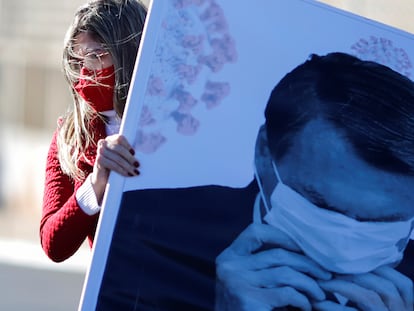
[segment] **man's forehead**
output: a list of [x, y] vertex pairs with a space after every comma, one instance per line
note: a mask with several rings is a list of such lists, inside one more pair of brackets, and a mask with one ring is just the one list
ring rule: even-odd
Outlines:
[[410, 218], [414, 216], [414, 191], [414, 177], [391, 173], [370, 165], [357, 154], [352, 146], [343, 135], [328, 122], [321, 120], [315, 120], [308, 123], [299, 134], [293, 138], [292, 143], [286, 154], [278, 163], [279, 170], [285, 183], [294, 188], [308, 199], [318, 205], [347, 214], [352, 217], [363, 219], [389, 220], [399, 218]]

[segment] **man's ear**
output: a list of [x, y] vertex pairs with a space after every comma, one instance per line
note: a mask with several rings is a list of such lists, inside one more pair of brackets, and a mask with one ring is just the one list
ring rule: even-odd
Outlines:
[[258, 182], [261, 188], [269, 206], [270, 206], [270, 197], [277, 183], [277, 177], [274, 171], [272, 162], [272, 158], [268, 143], [267, 134], [266, 130], [265, 125], [262, 125], [259, 130], [256, 141], [255, 152], [255, 157], [256, 177]]

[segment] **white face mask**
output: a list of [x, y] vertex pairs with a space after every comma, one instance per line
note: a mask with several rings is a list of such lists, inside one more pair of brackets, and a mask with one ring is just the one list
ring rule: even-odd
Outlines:
[[381, 266], [396, 263], [402, 259], [404, 250], [411, 234], [414, 219], [396, 222], [361, 222], [340, 213], [320, 208], [312, 203], [282, 182], [274, 164], [272, 165], [279, 181], [270, 198], [271, 209], [267, 206], [265, 198], [261, 197], [268, 212], [264, 218], [267, 223], [283, 231], [293, 239], [305, 254], [329, 271], [333, 272], [349, 274], [369, 272]]

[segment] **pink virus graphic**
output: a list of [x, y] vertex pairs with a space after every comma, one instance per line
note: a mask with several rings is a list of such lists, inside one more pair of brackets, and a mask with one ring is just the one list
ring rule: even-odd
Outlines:
[[196, 106], [197, 102], [197, 99], [195, 99], [192, 94], [184, 90], [178, 89], [176, 89], [173, 94], [173, 98], [174, 98], [179, 102], [179, 106], [176, 110], [177, 112], [182, 113], [190, 114], [192, 109]]
[[142, 109], [139, 124], [141, 126], [147, 126], [155, 123], [155, 119], [153, 118], [149, 109], [148, 106], [144, 105]]
[[368, 60], [376, 62], [387, 66], [403, 75], [407, 76], [409, 79], [411, 76], [411, 72], [413, 67], [408, 55], [403, 48], [399, 48], [394, 46], [392, 41], [388, 39], [374, 36], [370, 36], [369, 38], [362, 38], [357, 42], [350, 47], [354, 55], [364, 60]]
[[205, 104], [208, 109], [214, 108], [215, 107], [220, 104], [221, 100], [228, 95], [230, 91], [230, 87], [229, 83], [217, 82], [207, 81], [205, 88], [205, 91], [202, 96], [201, 99]]
[[174, 118], [177, 122], [177, 132], [178, 132], [183, 135], [192, 135], [198, 130], [199, 124], [200, 122], [196, 119], [190, 114], [180, 114], [179, 112], [175, 112], [173, 115]]
[[151, 76], [149, 80], [149, 84], [147, 89], [147, 93], [152, 96], [164, 96], [165, 94], [165, 92], [162, 79], [159, 77], [157, 77]]
[[222, 71], [229, 65], [237, 61], [237, 51], [235, 42], [230, 32], [226, 17], [222, 8], [215, 0], [174, 0], [166, 2], [167, 7], [166, 14], [161, 22], [161, 27], [151, 67], [151, 75], [146, 88], [146, 94], [139, 124], [139, 133], [137, 141], [137, 149], [146, 153], [156, 152], [168, 139], [172, 132], [179, 135], [187, 136], [196, 135], [202, 124], [199, 111], [208, 112], [222, 104], [231, 91], [230, 83], [219, 78]]
[[138, 132], [136, 145], [137, 143], [137, 150], [144, 153], [152, 153], [156, 151], [165, 141], [165, 137], [160, 133], [158, 132], [144, 133], [143, 131], [139, 130]]

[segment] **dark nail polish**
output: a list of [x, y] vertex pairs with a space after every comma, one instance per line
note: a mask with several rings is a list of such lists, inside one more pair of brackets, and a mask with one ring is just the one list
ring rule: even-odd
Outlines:
[[135, 169], [134, 171], [135, 175], [139, 175], [141, 173], [139, 171]]
[[131, 148], [129, 151], [132, 155], [135, 155], [135, 153], [134, 149]]
[[131, 176], [135, 176], [133, 174], [128, 172], [128, 176], [133, 177]]
[[137, 161], [135, 161], [133, 165], [136, 167], [139, 167], [139, 162]]

